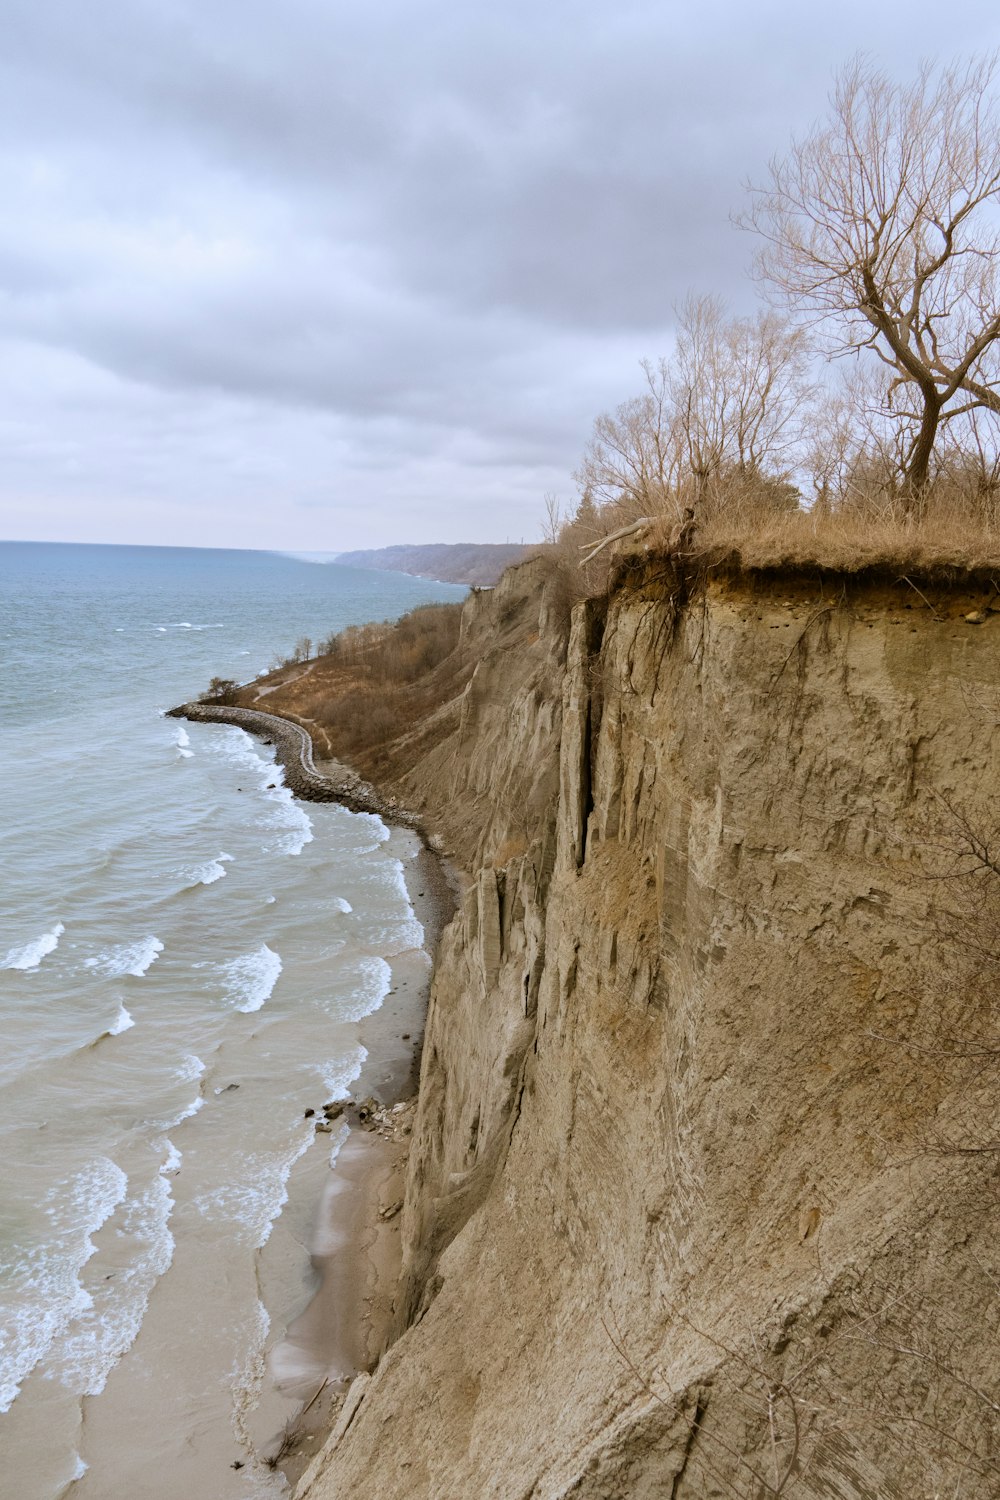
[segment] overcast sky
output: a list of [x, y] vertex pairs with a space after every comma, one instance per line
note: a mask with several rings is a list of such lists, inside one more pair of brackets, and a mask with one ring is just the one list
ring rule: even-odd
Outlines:
[[925, 56], [949, 57], [1000, 46], [1000, 7], [980, 0], [841, 0], [833, 6], [761, 0], [262, 0], [1, 0], [0, 50], [0, 537], [339, 550], [402, 541], [536, 539], [546, 490], [573, 496], [572, 474], [595, 415], [639, 390], [638, 360], [669, 352], [672, 308], [688, 291], [723, 293], [738, 310], [755, 297], [746, 273], [752, 245], [728, 220], [770, 155], [822, 113], [833, 71], [860, 47], [902, 78]]

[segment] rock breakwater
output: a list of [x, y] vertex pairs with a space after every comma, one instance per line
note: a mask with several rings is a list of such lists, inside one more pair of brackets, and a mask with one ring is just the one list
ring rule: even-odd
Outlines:
[[286, 784], [296, 797], [309, 801], [338, 803], [355, 812], [371, 813], [395, 824], [410, 828], [428, 842], [420, 817], [400, 805], [395, 797], [383, 795], [349, 768], [338, 763], [328, 762], [330, 769], [321, 773], [315, 766], [311, 738], [303, 726], [287, 718], [255, 709], [194, 701], [169, 710], [166, 716], [196, 722], [233, 724], [274, 746], [276, 759], [283, 769]]

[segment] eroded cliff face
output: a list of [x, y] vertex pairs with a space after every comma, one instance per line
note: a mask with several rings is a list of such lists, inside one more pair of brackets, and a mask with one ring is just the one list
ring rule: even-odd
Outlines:
[[1000, 621], [983, 591], [766, 577], [710, 581], [683, 601], [669, 565], [638, 559], [607, 599], [577, 606], [570, 630], [540, 563], [470, 605], [469, 626], [489, 648], [449, 727], [411, 776], [456, 843], [478, 852], [465, 902], [442, 940], [432, 992], [404, 1221], [405, 1265], [394, 1340], [302, 1485], [311, 1500], [362, 1492], [408, 1500], [485, 1497], [928, 1496], [986, 1497], [1000, 1492], [1000, 1253], [996, 1232], [1000, 1179], [997, 993], [1000, 893], [993, 836], [1000, 760]]

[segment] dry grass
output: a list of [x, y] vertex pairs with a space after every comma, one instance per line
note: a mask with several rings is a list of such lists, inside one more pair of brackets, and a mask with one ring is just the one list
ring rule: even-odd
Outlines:
[[[825, 572], [853, 575], [865, 573], [946, 581], [1000, 577], [1000, 503], [992, 491], [982, 494], [943, 481], [929, 491], [917, 515], [907, 514], [898, 497], [877, 488], [832, 507], [816, 503], [810, 510], [780, 504], [734, 482], [716, 492], [701, 514], [688, 559], [699, 570], [720, 569], [732, 572]], [[635, 504], [601, 507], [583, 528], [578, 522], [566, 526], [551, 551], [574, 578], [577, 597], [605, 592], [616, 575], [615, 561], [650, 545], [657, 553], [669, 549], [684, 497], [666, 494], [647, 498], [645, 514], [655, 517], [652, 531], [610, 547], [580, 568], [581, 549], [634, 519]]]
[[[708, 566], [726, 566], [736, 570], [796, 571], [817, 569], [846, 574], [872, 572], [943, 579], [1000, 572], [1000, 528], [987, 523], [969, 507], [929, 503], [925, 514], [917, 518], [884, 512], [873, 514], [864, 507], [844, 507], [833, 511], [749, 512], [724, 509], [699, 529], [695, 541], [695, 557]], [[659, 527], [660, 539], [667, 540], [669, 527]]]

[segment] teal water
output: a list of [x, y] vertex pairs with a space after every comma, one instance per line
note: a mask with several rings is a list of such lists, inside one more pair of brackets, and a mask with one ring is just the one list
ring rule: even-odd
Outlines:
[[[292, 801], [268, 750], [231, 726], [187, 726], [162, 717], [162, 710], [198, 693], [212, 675], [249, 679], [306, 634], [316, 640], [349, 623], [394, 617], [421, 601], [462, 597], [461, 588], [241, 551], [0, 544], [0, 1160], [0, 1444], [18, 1500], [117, 1494], [113, 1463], [101, 1441], [100, 1402], [141, 1424], [143, 1381], [164, 1418], [155, 1435], [134, 1435], [169, 1462], [174, 1442], [215, 1452], [222, 1423], [237, 1452], [261, 1384], [269, 1324], [283, 1313], [261, 1294], [259, 1257], [283, 1208], [291, 1167], [314, 1140], [303, 1110], [348, 1087], [361, 1062], [356, 1021], [379, 1006], [389, 987], [389, 961], [422, 943], [402, 877], [415, 842], [371, 817]], [[194, 1391], [178, 1371], [178, 1308], [201, 1325], [203, 1354]], [[280, 1481], [249, 1461], [220, 1496], [280, 1494]], [[178, 1413], [163, 1413], [174, 1380]]]

